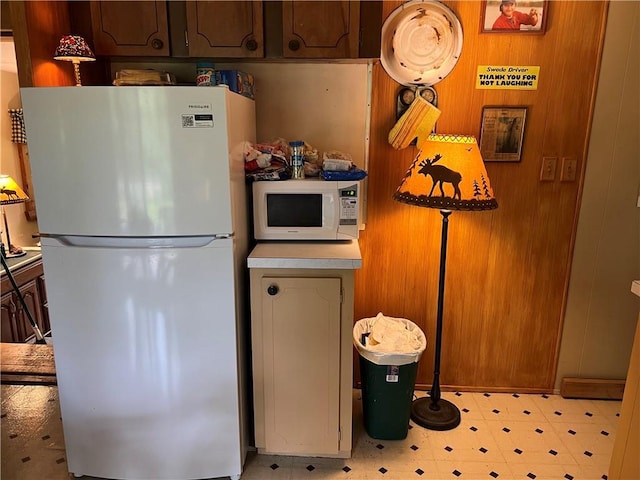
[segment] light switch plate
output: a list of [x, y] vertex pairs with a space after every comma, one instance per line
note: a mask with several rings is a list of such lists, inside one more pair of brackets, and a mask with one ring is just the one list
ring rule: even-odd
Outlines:
[[563, 157], [562, 159], [560, 179], [561, 182], [572, 182], [576, 180], [577, 174], [577, 159], [574, 157]]
[[558, 158], [556, 157], [549, 157], [545, 156], [542, 160], [540, 175], [540, 181], [554, 181], [556, 177], [557, 162]]

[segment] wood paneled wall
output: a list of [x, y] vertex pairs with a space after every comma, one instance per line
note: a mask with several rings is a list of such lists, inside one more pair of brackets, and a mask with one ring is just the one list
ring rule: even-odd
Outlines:
[[[74, 67], [70, 62], [53, 60], [53, 55], [61, 37], [70, 33], [84, 36], [91, 48], [93, 46], [88, 2], [83, 1], [49, 0], [10, 0], [9, 5], [11, 24], [14, 38], [20, 87], [36, 87], [71, 86], [75, 85]], [[84, 63], [80, 66], [83, 85], [109, 85], [110, 73], [104, 58], [98, 58], [97, 61]]]
[[[445, 389], [535, 392], [553, 391], [571, 257], [608, 4], [604, 1], [550, 1], [546, 12], [547, 26], [545, 35], [480, 33], [481, 0], [444, 1], [460, 17], [464, 32], [464, 45], [459, 62], [447, 78], [436, 85], [441, 113], [436, 131], [479, 136], [483, 105], [523, 105], [528, 107], [522, 161], [517, 163], [487, 162], [487, 168], [500, 208], [489, 212], [456, 212], [450, 217], [445, 300], [441, 382]], [[356, 273], [356, 319], [382, 313], [411, 319], [425, 330], [429, 345], [420, 363], [417, 385], [426, 388], [432, 381], [434, 331], [437, 299], [441, 217], [438, 211], [393, 202], [392, 195], [417, 152], [413, 146], [397, 152], [387, 144], [387, 134], [395, 122], [395, 103], [399, 87], [378, 64], [374, 65], [366, 228], [360, 239], [364, 267]], [[72, 65], [51, 59], [60, 36], [68, 32], [70, 25], [67, 2], [10, 2], [21, 86], [73, 85]], [[512, 65], [541, 66], [537, 91], [475, 90], [477, 65]], [[559, 167], [555, 182], [539, 182], [542, 156], [577, 157], [579, 176], [576, 182], [559, 182]], [[403, 2], [384, 0], [383, 19]]]
[[[608, 4], [601, 1], [550, 1], [547, 11], [547, 29], [544, 35], [498, 33], [479, 34], [481, 1], [445, 1], [463, 24], [464, 42], [461, 58], [451, 74], [436, 86], [441, 114], [437, 124], [437, 132], [479, 136], [482, 107], [488, 105], [528, 106], [522, 160], [515, 163], [486, 162], [499, 209], [487, 212], [455, 212], [450, 216], [444, 315], [441, 373], [442, 389], [535, 392], [552, 392], [554, 383], [571, 256]], [[441, 224], [440, 211], [393, 202], [392, 195], [417, 152], [414, 146], [397, 152], [387, 143], [387, 135], [395, 121], [395, 102], [399, 87], [377, 62], [374, 68], [366, 228], [360, 236], [364, 267], [356, 273], [356, 319], [378, 314], [409, 318], [424, 330], [429, 343], [419, 365], [417, 386], [424, 389], [432, 383]], [[540, 66], [537, 91], [475, 90], [475, 78], [477, 65]], [[560, 182], [560, 158], [577, 157], [579, 176], [575, 182]], [[539, 181], [542, 156], [557, 156], [559, 161], [555, 182]], [[403, 2], [385, 0], [382, 13], [384, 18]]]
[[53, 59], [54, 52], [62, 35], [71, 33], [67, 1], [18, 1], [10, 1], [10, 12], [16, 51], [20, 87], [43, 86], [68, 86], [75, 85], [73, 68], [70, 62], [61, 62]]

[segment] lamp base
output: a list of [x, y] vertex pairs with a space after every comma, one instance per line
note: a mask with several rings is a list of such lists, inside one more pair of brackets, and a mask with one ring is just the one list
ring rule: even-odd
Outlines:
[[10, 249], [7, 250], [3, 242], [2, 244], [1, 242], [0, 247], [2, 254], [5, 258], [13, 258], [25, 256], [27, 252], [21, 248], [14, 245], [11, 245]]
[[5, 258], [13, 258], [25, 256], [27, 253], [28, 252], [21, 250], [23, 251], [20, 251], [12, 253], [9, 252], [5, 253]]
[[417, 424], [423, 427], [431, 430], [444, 431], [456, 428], [461, 423], [461, 415], [459, 409], [452, 403], [441, 398], [437, 403], [438, 407], [437, 411], [431, 408], [431, 397], [422, 397], [413, 401], [411, 409], [411, 419]]

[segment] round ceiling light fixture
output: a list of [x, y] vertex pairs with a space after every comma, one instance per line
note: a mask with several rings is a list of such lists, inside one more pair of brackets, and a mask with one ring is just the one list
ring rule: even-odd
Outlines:
[[451, 72], [458, 60], [462, 50], [463, 34], [459, 19], [446, 5], [434, 0], [412, 0], [396, 8], [387, 18], [382, 26], [381, 51], [381, 63], [386, 72], [397, 82], [406, 86], [428, 86], [433, 85], [444, 79]]

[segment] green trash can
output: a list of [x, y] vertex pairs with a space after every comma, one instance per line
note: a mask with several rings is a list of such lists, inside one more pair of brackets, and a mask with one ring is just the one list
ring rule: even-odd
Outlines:
[[426, 346], [426, 339], [421, 329], [407, 319], [388, 317], [381, 314], [376, 317], [359, 320], [354, 327], [354, 344], [360, 355], [360, 370], [362, 386], [362, 404], [365, 430], [371, 438], [384, 440], [401, 440], [407, 436], [419, 359]]
[[407, 437], [418, 364], [417, 362], [406, 365], [398, 366], [377, 365], [360, 355], [360, 368], [362, 384], [362, 402], [365, 430], [370, 437], [383, 440], [401, 440]]

